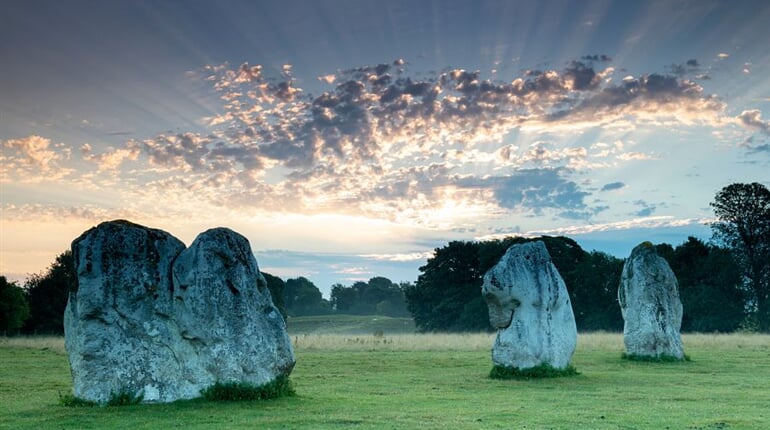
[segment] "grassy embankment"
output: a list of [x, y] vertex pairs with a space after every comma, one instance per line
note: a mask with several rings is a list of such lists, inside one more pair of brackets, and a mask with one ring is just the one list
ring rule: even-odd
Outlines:
[[487, 334], [464, 335], [370, 334], [317, 334], [324, 331], [316, 320], [316, 334], [292, 333], [298, 359], [292, 378], [298, 396], [258, 402], [215, 403], [192, 401], [163, 405], [141, 405], [116, 408], [76, 408], [59, 406], [58, 395], [68, 393], [71, 386], [62, 338], [0, 338], [0, 428], [16, 429], [33, 428], [83, 429], [122, 428], [130, 429], [313, 428], [476, 428], [535, 429], [539, 428], [676, 429], [770, 429], [770, 335], [684, 335], [685, 348], [693, 361], [681, 363], [649, 363], [621, 360], [622, 338], [619, 334], [581, 334], [573, 362], [580, 376], [544, 380], [502, 381], [487, 378], [491, 365], [489, 352], [494, 336]]

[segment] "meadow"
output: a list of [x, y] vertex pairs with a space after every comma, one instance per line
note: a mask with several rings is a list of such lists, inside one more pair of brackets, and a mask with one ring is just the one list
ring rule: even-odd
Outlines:
[[622, 360], [622, 335], [601, 333], [581, 334], [573, 363], [581, 375], [554, 379], [503, 381], [487, 378], [492, 365], [489, 352], [494, 338], [492, 334], [341, 334], [332, 332], [292, 333], [298, 362], [291, 377], [297, 396], [257, 402], [209, 402], [197, 400], [166, 404], [113, 407], [66, 407], [59, 404], [59, 397], [72, 389], [62, 338], [0, 338], [0, 429], [102, 429], [106, 428], [147, 429], [183, 428], [187, 429], [258, 428], [266, 429], [325, 428], [427, 429], [438, 428], [505, 429], [770, 429], [770, 336], [753, 334], [713, 335], [683, 335], [684, 344], [691, 361], [678, 363], [653, 363]]

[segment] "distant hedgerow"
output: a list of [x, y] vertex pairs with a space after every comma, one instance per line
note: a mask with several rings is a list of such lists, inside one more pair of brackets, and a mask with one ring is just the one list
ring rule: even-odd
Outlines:
[[644, 355], [632, 353], [633, 354], [623, 353], [622, 356], [623, 359], [631, 361], [648, 362], [688, 362], [692, 359], [685, 353], [684, 358], [680, 358], [666, 354], [662, 354], [654, 356], [652, 355]]
[[205, 389], [201, 393], [203, 399], [211, 401], [243, 401], [264, 400], [287, 396], [293, 396], [296, 394], [288, 376], [280, 376], [273, 381], [260, 386], [242, 382], [229, 382], [223, 383], [219, 382]]
[[563, 369], [558, 369], [546, 363], [534, 367], [523, 369], [513, 367], [499, 366], [495, 365], [490, 372], [489, 377], [495, 379], [512, 379], [519, 380], [536, 379], [560, 377], [580, 375], [573, 365], [569, 365]]

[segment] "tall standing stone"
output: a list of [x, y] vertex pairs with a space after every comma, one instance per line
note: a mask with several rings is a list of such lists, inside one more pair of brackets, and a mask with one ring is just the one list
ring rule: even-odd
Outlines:
[[577, 331], [573, 312], [566, 287], [542, 241], [536, 241], [511, 246], [499, 262], [485, 274], [481, 291], [489, 307], [490, 322], [498, 331], [492, 353], [494, 366], [522, 369], [527, 369], [546, 364], [557, 369], [564, 369], [568, 367], [576, 347]]
[[87, 231], [73, 242], [72, 249], [77, 276], [77, 289], [71, 292], [64, 316], [65, 344], [69, 358], [75, 397], [103, 403], [115, 394], [128, 392], [136, 394], [143, 393], [147, 400], [167, 401], [180, 397], [190, 397], [194, 389], [190, 384], [184, 384], [184, 363], [178, 359], [176, 350], [164, 346], [179, 343], [180, 339], [172, 321], [172, 288], [170, 275], [173, 262], [185, 247], [183, 243], [166, 232], [141, 226], [124, 221], [106, 222]]
[[198, 360], [189, 366], [206, 375], [209, 385], [214, 382], [245, 382], [255, 385], [263, 385], [291, 372], [295, 362], [291, 344], [283, 318], [273, 302], [265, 280], [260, 272], [247, 238], [227, 228], [215, 228], [200, 234], [190, 246], [180, 254], [173, 266], [174, 314], [182, 336], [192, 347]]
[[65, 344], [69, 358], [75, 396], [103, 404], [116, 394], [142, 396], [145, 402], [164, 402], [199, 397], [202, 390], [217, 382], [245, 382], [260, 386], [290, 373], [294, 363], [294, 356], [283, 319], [273, 305], [246, 238], [226, 229], [216, 229], [202, 234], [190, 249], [168, 233], [124, 221], [104, 222], [87, 231], [73, 242], [72, 247], [78, 281], [77, 289], [71, 292], [64, 317]]
[[624, 341], [627, 355], [656, 358], [665, 357], [684, 359], [684, 354], [680, 333], [683, 309], [679, 296], [677, 279], [667, 262], [657, 254], [653, 245], [647, 241], [634, 248], [623, 268], [618, 294], [618, 298], [624, 320]]

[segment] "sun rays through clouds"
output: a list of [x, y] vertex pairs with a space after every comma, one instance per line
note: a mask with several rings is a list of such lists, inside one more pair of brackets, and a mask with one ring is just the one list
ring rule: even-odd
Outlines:
[[[594, 55], [569, 62], [560, 70], [528, 70], [504, 80], [457, 68], [414, 74], [405, 60], [345, 69], [318, 78], [327, 87], [316, 96], [300, 86], [287, 63], [277, 76], [267, 76], [260, 65], [209, 65], [188, 76], [205, 81], [221, 100], [221, 113], [202, 119], [209, 129], [205, 134], [193, 132], [164, 133], [97, 152], [88, 144], [77, 149], [54, 145], [41, 136], [3, 142], [4, 159], [10, 162], [6, 176], [31, 177], [30, 166], [38, 166], [38, 172], [56, 169], [55, 178], [108, 185], [110, 177], [121, 181], [126, 198], [137, 202], [194, 196], [195, 203], [250, 213], [330, 213], [373, 218], [431, 228], [450, 229], [485, 218], [493, 219], [513, 214], [589, 220], [607, 208], [590, 197], [604, 184], [586, 184], [580, 174], [615, 168], [633, 160], [654, 160], [656, 155], [632, 150], [633, 142], [577, 144], [568, 137], [590, 130], [617, 130], [617, 135], [648, 127], [720, 126], [726, 122], [724, 103], [685, 76], [654, 73], [619, 78], [606, 55]], [[96, 170], [90, 177], [62, 167], [60, 161], [78, 156]], [[740, 119], [748, 126], [762, 128], [758, 114], [744, 112]]]

